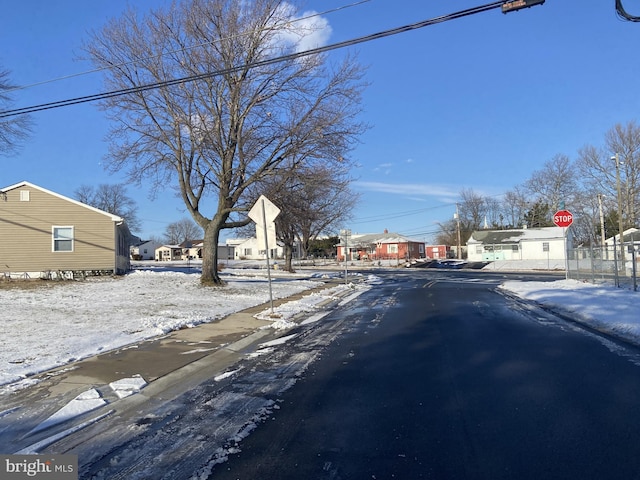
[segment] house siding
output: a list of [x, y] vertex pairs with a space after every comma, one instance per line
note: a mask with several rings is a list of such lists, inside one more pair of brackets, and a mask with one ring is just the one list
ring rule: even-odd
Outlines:
[[[20, 185], [14, 189], [6, 191], [4, 197], [0, 197], [0, 269], [6, 272], [30, 272], [96, 270], [114, 270], [122, 272], [128, 268], [128, 249], [126, 232], [121, 231], [111, 216], [57, 196], [29, 185]], [[73, 250], [66, 252], [53, 252], [53, 226], [66, 226], [73, 227]], [[28, 191], [28, 201], [22, 201], [20, 197], [27, 198], [22, 192]], [[120, 257], [125, 249], [125, 260]]]
[[[468, 261], [547, 260], [565, 260], [565, 243], [563, 230], [558, 227], [542, 227], [537, 229], [507, 230], [495, 230], [475, 231], [467, 242]], [[546, 243], [548, 248], [544, 249]]]

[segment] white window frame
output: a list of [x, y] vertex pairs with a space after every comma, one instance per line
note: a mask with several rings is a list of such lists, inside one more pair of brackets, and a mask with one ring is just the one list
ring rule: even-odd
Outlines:
[[387, 253], [392, 254], [397, 254], [399, 250], [398, 249], [398, 244], [388, 244], [387, 249]]
[[[75, 244], [74, 237], [74, 226], [52, 226], [52, 252], [57, 253], [64, 253], [73, 252]], [[57, 248], [58, 242], [62, 242], [71, 241], [71, 248], [67, 250], [67, 249], [64, 250]], [[70, 238], [65, 237], [61, 237], [59, 230], [63, 229], [70, 230]]]

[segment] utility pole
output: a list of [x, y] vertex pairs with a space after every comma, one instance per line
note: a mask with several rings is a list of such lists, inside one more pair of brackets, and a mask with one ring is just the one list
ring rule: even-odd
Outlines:
[[620, 252], [620, 256], [622, 267], [623, 274], [626, 276], [625, 254], [624, 249], [624, 239], [623, 235], [624, 229], [623, 215], [622, 204], [621, 183], [620, 176], [620, 162], [618, 153], [616, 153], [611, 159], [615, 161], [616, 173], [616, 180], [617, 196], [618, 204], [619, 236]]
[[458, 205], [456, 202], [456, 208], [455, 217], [457, 225], [457, 246], [456, 255], [457, 259], [462, 259], [460, 251], [461, 249], [461, 240], [460, 223], [458, 207]]
[[[599, 212], [600, 219], [601, 237], [601, 247], [604, 253], [606, 239], [605, 232], [605, 228], [603, 211], [602, 206], [602, 199], [603, 195], [602, 194], [598, 194]], [[604, 259], [604, 254], [603, 257]]]

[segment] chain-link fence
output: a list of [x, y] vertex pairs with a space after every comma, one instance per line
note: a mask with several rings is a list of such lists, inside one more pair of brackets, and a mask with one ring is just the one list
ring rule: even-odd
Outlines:
[[637, 291], [638, 287], [638, 253], [635, 248], [625, 245], [623, 258], [619, 247], [608, 246], [600, 247], [581, 247], [567, 250], [567, 278], [599, 284], [608, 284]]

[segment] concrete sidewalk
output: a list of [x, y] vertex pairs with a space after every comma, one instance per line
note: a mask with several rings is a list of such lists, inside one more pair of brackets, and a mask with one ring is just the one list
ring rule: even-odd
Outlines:
[[[0, 453], [11, 454], [91, 418], [125, 412], [147, 401], [162, 399], [165, 403], [205, 381], [225, 372], [260, 343], [282, 335], [268, 327], [271, 322], [257, 319], [254, 315], [270, 308], [268, 303], [229, 315], [217, 321], [169, 333], [163, 337], [141, 342], [70, 364], [30, 377], [35, 383], [31, 386], [0, 396]], [[33, 429], [79, 395], [95, 387], [107, 404], [102, 407], [33, 435]], [[109, 386], [111, 382], [140, 375], [148, 384], [139, 393], [120, 399]], [[341, 280], [327, 279], [324, 285], [272, 302], [277, 306], [335, 286]], [[318, 308], [329, 308], [336, 300], [331, 300]]]

